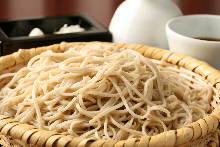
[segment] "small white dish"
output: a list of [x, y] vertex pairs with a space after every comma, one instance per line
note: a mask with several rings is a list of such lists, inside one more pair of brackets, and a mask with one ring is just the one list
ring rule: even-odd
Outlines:
[[220, 41], [211, 41], [196, 39], [194, 38], [201, 38], [199, 37], [208, 38], [216, 38], [220, 39], [220, 16], [214, 15], [189, 15], [187, 16], [183, 16], [174, 18], [168, 21], [166, 25], [166, 31], [170, 50], [176, 52], [191, 56], [205, 61], [217, 68], [220, 69]]

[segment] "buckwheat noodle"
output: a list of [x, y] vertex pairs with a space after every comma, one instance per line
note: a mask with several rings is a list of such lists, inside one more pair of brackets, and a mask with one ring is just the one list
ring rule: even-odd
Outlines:
[[219, 95], [214, 89], [198, 75], [190, 71], [165, 62], [146, 58], [137, 52], [129, 49], [120, 49], [112, 45], [98, 44], [91, 44], [89, 45], [73, 47], [62, 53], [56, 53], [52, 51], [47, 51], [34, 57], [23, 67], [15, 73], [7, 73], [0, 75], [0, 80], [7, 78], [12, 78], [0, 91], [0, 114], [10, 116], [23, 123], [27, 123], [43, 129], [56, 131], [60, 133], [89, 138], [102, 139], [124, 139], [149, 135], [155, 135], [165, 131], [176, 129], [195, 121], [206, 116], [219, 103]]

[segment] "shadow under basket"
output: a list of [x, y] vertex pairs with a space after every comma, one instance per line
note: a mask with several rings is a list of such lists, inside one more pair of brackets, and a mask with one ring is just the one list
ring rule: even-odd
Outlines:
[[[108, 139], [92, 140], [84, 138], [69, 136], [71, 135], [62, 135], [56, 132], [39, 129], [31, 125], [21, 123], [7, 116], [0, 115], [0, 142], [6, 138], [10, 140], [14, 143], [22, 143], [26, 145], [36, 146], [59, 147], [75, 147], [79, 146], [92, 147], [158, 147], [170, 147], [179, 146], [184, 147], [193, 146], [210, 146], [215, 147], [219, 146], [219, 132], [220, 108], [217, 107], [207, 116], [182, 128], [175, 130], [167, 131], [154, 136], [145, 136], [138, 138], [132, 138], [125, 140], [114, 140]], [[146, 57], [158, 60], [162, 60], [174, 65], [187, 69], [201, 76], [219, 92], [220, 88], [220, 75], [219, 71], [213, 68], [206, 63], [198, 60], [191, 57], [156, 48], [142, 45], [111, 43], [106, 43], [122, 48], [127, 48], [135, 50], [139, 52]], [[52, 50], [55, 52], [61, 52], [67, 50], [68, 48], [80, 45], [85, 45], [95, 43], [93, 42], [75, 42], [69, 43], [63, 42], [63, 43], [42, 47], [34, 48], [26, 50], [22, 49], [17, 52], [0, 58], [0, 73], [5, 73], [15, 71], [24, 65], [33, 57], [47, 50]]]

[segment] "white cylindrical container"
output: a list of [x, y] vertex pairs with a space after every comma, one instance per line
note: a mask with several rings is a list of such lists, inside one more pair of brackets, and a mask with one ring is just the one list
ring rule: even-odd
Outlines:
[[[183, 16], [174, 18], [167, 22], [166, 28], [167, 34], [170, 50], [179, 53], [194, 57], [207, 62], [216, 68], [220, 70], [220, 41], [218, 41], [220, 38], [220, 28], [219, 30], [220, 22], [220, 16], [216, 15], [190, 15], [186, 16]], [[198, 38], [204, 38], [217, 39], [215, 40], [202, 40]]]
[[168, 20], [174, 17], [182, 15], [180, 9], [170, 0], [126, 0], [118, 7], [113, 17], [109, 27], [110, 32], [113, 34], [113, 42], [143, 44], [163, 48], [167, 49], [168, 45], [165, 33], [165, 25]]

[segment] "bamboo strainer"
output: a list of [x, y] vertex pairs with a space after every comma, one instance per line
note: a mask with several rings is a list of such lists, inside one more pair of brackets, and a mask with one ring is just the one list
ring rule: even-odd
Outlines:
[[[17, 141], [22, 142], [26, 146], [30, 146], [65, 147], [134, 147], [171, 147], [176, 146], [180, 147], [197, 146], [210, 146], [215, 147], [219, 146], [219, 141], [218, 136], [219, 132], [218, 130], [220, 118], [220, 107], [218, 107], [210, 114], [208, 116], [177, 130], [173, 130], [161, 133], [155, 136], [144, 136], [140, 138], [133, 138], [125, 140], [93, 140], [84, 138], [68, 136], [62, 135], [56, 132], [39, 129], [31, 125], [25, 124], [20, 123], [15, 120], [6, 116], [0, 115], [0, 134], [9, 138], [13, 141]], [[211, 83], [215, 89], [217, 89], [220, 93], [220, 72], [210, 66], [206, 63], [195, 59], [191, 57], [175, 53], [170, 51], [142, 45], [127, 44], [109, 43], [121, 48], [129, 48], [137, 51], [141, 53], [146, 57], [164, 61], [183, 67], [196, 73], [207, 79], [207, 82]], [[17, 70], [25, 64], [31, 58], [47, 50], [52, 50], [56, 52], [62, 52], [66, 50], [70, 47], [89, 44], [94, 42], [88, 43], [84, 42], [66, 43], [64, 42], [62, 43], [44, 47], [34, 48], [26, 50], [22, 49], [10, 55], [4, 56], [0, 58], [0, 73], [3, 73]], [[0, 81], [0, 85], [5, 84], [5, 81]]]

